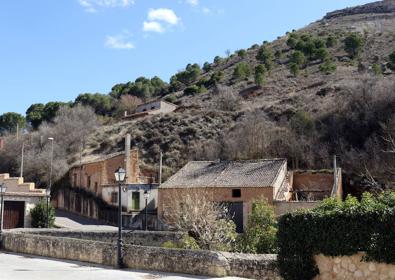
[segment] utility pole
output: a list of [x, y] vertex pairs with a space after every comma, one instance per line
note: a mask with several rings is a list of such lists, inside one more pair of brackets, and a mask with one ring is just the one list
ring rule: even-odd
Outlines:
[[17, 121], [16, 132], [16, 139], [18, 142], [19, 138], [19, 124]]
[[333, 160], [334, 176], [334, 183], [333, 188], [332, 197], [335, 197], [337, 194], [337, 186], [338, 188], [337, 183], [337, 159], [336, 155], [334, 155]]
[[26, 143], [22, 142], [21, 160], [20, 173], [20, 178], [23, 178], [24, 164], [24, 152], [25, 144]]
[[162, 175], [163, 159], [163, 154], [161, 150], [160, 155], [160, 161], [159, 176], [159, 186], [161, 185], [162, 181]]

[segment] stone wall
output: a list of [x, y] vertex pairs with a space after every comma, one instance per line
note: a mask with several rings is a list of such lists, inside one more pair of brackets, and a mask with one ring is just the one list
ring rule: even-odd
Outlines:
[[288, 213], [296, 211], [302, 209], [311, 209], [316, 207], [322, 202], [318, 201], [274, 201], [274, 210], [276, 215], [279, 216]]
[[365, 254], [360, 253], [350, 256], [328, 257], [321, 254], [314, 257], [320, 272], [320, 275], [315, 278], [315, 280], [344, 279], [359, 279], [363, 280], [374, 279], [390, 280], [395, 279], [395, 265], [385, 264], [386, 263], [365, 262], [361, 261], [364, 255]]
[[[277, 269], [277, 261], [275, 255], [251, 255], [206, 251], [199, 251], [130, 245], [124, 245], [124, 263], [128, 268], [161, 271], [175, 273], [182, 273], [198, 275], [204, 275], [216, 277], [229, 276], [235, 276], [266, 280], [273, 280], [281, 279]], [[42, 235], [32, 234], [14, 231], [6, 231], [3, 237], [1, 247], [6, 250], [14, 252], [49, 257], [87, 262], [99, 264], [115, 266], [116, 262], [116, 243], [104, 242], [54, 236], [43, 235], [44, 231], [41, 232]]]
[[[118, 236], [117, 230], [79, 230], [57, 229], [47, 230], [49, 229], [14, 229], [7, 232], [14, 233], [56, 237], [65, 238], [71, 238], [85, 240], [96, 241], [108, 243], [116, 243]], [[124, 231], [123, 236], [124, 244], [147, 246], [161, 247], [164, 242], [168, 241], [177, 242], [182, 239], [183, 233], [179, 232], [153, 231], [155, 232], [145, 231]]]

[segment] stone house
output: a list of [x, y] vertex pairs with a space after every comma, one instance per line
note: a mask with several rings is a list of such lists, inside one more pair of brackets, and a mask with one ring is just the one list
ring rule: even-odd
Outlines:
[[[124, 151], [107, 155], [92, 156], [84, 158], [81, 163], [77, 163], [73, 165], [69, 172], [71, 186], [77, 188], [83, 188], [96, 194], [101, 196], [104, 187], [116, 184], [115, 180], [114, 173], [117, 168], [126, 166], [125, 165], [126, 160]], [[145, 180], [146, 178], [141, 177], [138, 162], [138, 150], [130, 150], [130, 161], [129, 168], [126, 169], [127, 175], [126, 183], [139, 183]]]
[[124, 120], [125, 119], [133, 119], [149, 115], [161, 114], [165, 114], [170, 113], [174, 111], [178, 108], [177, 106], [171, 103], [165, 101], [159, 100], [155, 101], [154, 101], [142, 104], [137, 107], [135, 113], [133, 114], [128, 114], [128, 112], [125, 112]]
[[316, 207], [323, 199], [330, 197], [335, 197], [342, 199], [343, 195], [342, 176], [342, 172], [341, 168], [336, 168], [336, 172], [333, 170], [297, 170], [289, 171], [287, 175], [287, 183], [280, 189], [275, 198], [274, 203], [276, 215], [279, 215], [301, 209], [307, 209]]
[[166, 216], [166, 209], [172, 207], [173, 199], [176, 195], [175, 194], [181, 195], [191, 190], [200, 191], [212, 201], [226, 203], [236, 224], [238, 232], [242, 232], [248, 220], [248, 216], [251, 212], [253, 201], [263, 196], [272, 204], [276, 194], [287, 181], [287, 161], [284, 159], [264, 159], [262, 160], [236, 161], [222, 161], [218, 162], [206, 161], [193, 161], [188, 163], [180, 170], [163, 184], [159, 188], [158, 198], [159, 202], [158, 209], [158, 215], [162, 218]]
[[174, 202], [173, 198], [193, 190], [200, 191], [211, 201], [226, 203], [229, 207], [230, 213], [237, 227], [237, 231], [241, 232], [246, 225], [252, 206], [253, 201], [263, 197], [267, 198], [268, 202], [273, 205], [277, 215], [303, 208], [313, 208], [324, 198], [334, 196], [341, 198], [342, 192], [341, 169], [337, 169], [336, 182], [332, 170], [322, 171], [288, 171], [286, 159], [263, 159], [261, 160], [233, 161], [191, 161], [159, 187], [158, 200], [159, 200], [158, 213], [159, 217], [164, 218]]
[[[128, 152], [120, 152], [102, 156], [90, 156], [85, 158], [79, 163], [74, 164], [69, 172], [69, 181], [71, 186], [71, 190], [58, 190], [55, 202], [56, 207], [80, 214], [86, 216], [98, 219], [104, 214], [99, 212], [101, 211], [96, 199], [91, 199], [86, 193], [94, 194], [95, 197], [103, 200], [107, 205], [111, 206], [118, 207], [118, 184], [115, 180], [114, 172], [120, 167], [124, 168], [126, 172], [126, 178], [122, 185], [122, 205], [124, 213], [124, 224], [139, 224], [140, 229], [142, 225], [141, 211], [145, 213], [145, 201], [144, 192], [148, 193], [147, 211], [150, 216], [153, 224], [157, 217], [157, 192], [156, 175], [151, 171], [140, 168], [139, 164], [138, 149], [130, 150], [130, 146], [127, 147]], [[79, 193], [81, 189], [85, 190], [84, 194]]]
[[0, 174], [0, 185], [3, 185], [7, 188], [4, 197], [4, 222], [3, 224], [5, 229], [20, 228], [27, 228], [31, 227], [31, 219], [30, 212], [41, 200], [46, 198], [46, 194], [44, 189], [36, 189], [34, 183], [25, 183], [23, 178], [17, 177], [12, 177], [8, 174]]

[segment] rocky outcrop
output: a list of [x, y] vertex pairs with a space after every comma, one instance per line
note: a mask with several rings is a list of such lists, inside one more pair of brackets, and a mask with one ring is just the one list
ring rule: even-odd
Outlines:
[[393, 0], [383, 0], [385, 1], [376, 2], [350, 8], [348, 8], [327, 13], [324, 19], [330, 19], [345, 16], [347, 16], [359, 14], [375, 14], [394, 13], [395, 11], [395, 1]]

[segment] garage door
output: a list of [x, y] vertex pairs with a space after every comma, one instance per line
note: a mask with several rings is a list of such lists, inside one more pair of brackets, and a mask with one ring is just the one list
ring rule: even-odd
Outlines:
[[4, 229], [23, 228], [24, 226], [24, 212], [25, 204], [24, 202], [14, 201], [5, 201], [4, 204], [4, 224], [3, 222]]

